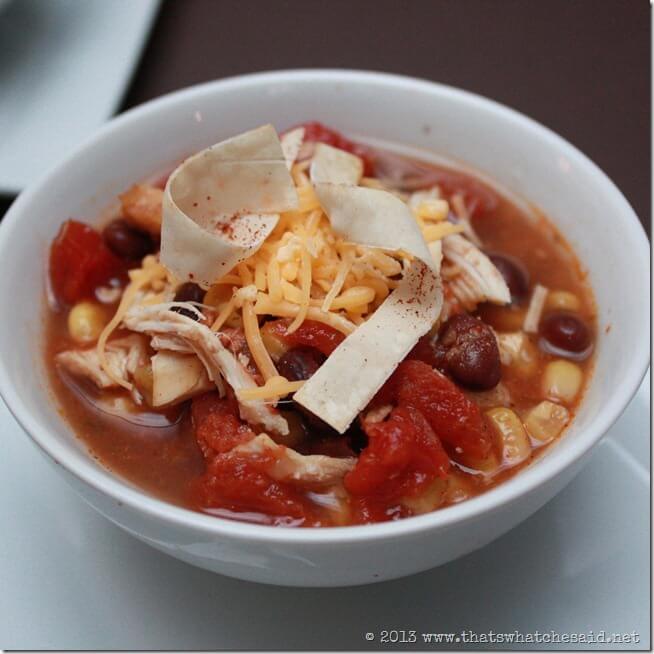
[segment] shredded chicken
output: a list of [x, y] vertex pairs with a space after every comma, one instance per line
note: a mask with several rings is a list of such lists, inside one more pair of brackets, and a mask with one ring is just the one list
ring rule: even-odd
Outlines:
[[466, 310], [473, 310], [478, 303], [488, 301], [498, 304], [508, 304], [511, 299], [510, 291], [503, 277], [487, 256], [477, 247], [466, 238], [458, 234], [453, 234], [443, 239], [442, 244], [444, 257], [451, 264], [456, 266], [456, 274], [445, 282], [450, 288], [454, 296]]
[[249, 441], [234, 448], [231, 452], [240, 454], [247, 453], [258, 455], [269, 452], [275, 455], [276, 461], [269, 473], [271, 477], [279, 481], [324, 484], [331, 484], [341, 480], [346, 473], [353, 469], [356, 463], [356, 458], [339, 458], [322, 455], [302, 455], [292, 449], [277, 444], [267, 434], [260, 434]]
[[[135, 334], [127, 337], [110, 341], [106, 348], [106, 361], [115, 376], [129, 383], [138, 366], [143, 365], [147, 359], [146, 344], [141, 336]], [[56, 355], [56, 362], [73, 376], [86, 378], [93, 382], [100, 389], [116, 388], [120, 385], [102, 369], [96, 347], [84, 350], [71, 350], [62, 352]]]
[[[221, 378], [224, 378], [235, 391], [256, 387], [255, 381], [242, 364], [221, 342], [220, 334], [194, 319], [170, 309], [178, 308], [196, 315], [200, 320], [203, 316], [200, 311], [189, 303], [165, 303], [146, 307], [135, 307], [129, 310], [122, 321], [128, 329], [155, 337], [174, 337], [177, 342], [182, 341], [186, 343], [204, 364], [210, 380], [214, 382], [221, 393], [225, 393]], [[274, 411], [263, 400], [247, 400], [239, 403], [241, 417], [251, 424], [260, 425], [276, 433], [288, 435], [288, 424], [280, 414]]]
[[193, 348], [187, 344], [184, 340], [173, 335], [156, 335], [152, 337], [150, 344], [152, 348], [158, 351], [161, 350], [188, 354], [193, 353]]
[[120, 195], [122, 214], [127, 222], [137, 228], [149, 233], [158, 239], [161, 232], [163, 191], [156, 187], [143, 184], [133, 185], [127, 192]]
[[472, 225], [470, 213], [462, 196], [458, 194], [453, 195], [450, 202], [456, 216], [458, 223], [464, 227], [464, 234], [471, 242], [478, 246], [481, 246], [481, 240], [476, 233]]

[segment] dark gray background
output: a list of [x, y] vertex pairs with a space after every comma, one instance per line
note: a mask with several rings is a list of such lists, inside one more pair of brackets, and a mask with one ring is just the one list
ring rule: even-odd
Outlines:
[[597, 162], [623, 191], [642, 220], [649, 225], [650, 189], [650, 7], [646, 1], [566, 0], [531, 1], [527, 0], [241, 0], [165, 2], [139, 71], [125, 102], [127, 107], [186, 85], [226, 76], [260, 70], [293, 67], [346, 67], [381, 70], [422, 77], [453, 85], [485, 95], [520, 110], [561, 134]]
[[[279, 68], [318, 67], [367, 68], [423, 77], [467, 89], [510, 105], [552, 128], [590, 156], [618, 184], [650, 232], [650, 8], [647, 0], [322, 0], [168, 0], [163, 3], [148, 45], [125, 99], [123, 109], [191, 84], [241, 73]], [[6, 210], [12, 198], [0, 199], [0, 216]]]
[[[592, 158], [620, 187], [650, 232], [650, 7], [646, 0], [164, 0], [148, 45], [123, 104], [124, 109], [182, 87], [221, 77], [261, 70], [295, 67], [344, 67], [382, 70], [426, 78], [480, 93], [520, 110], [561, 134]], [[0, 215], [6, 210], [12, 198], [0, 199]]]

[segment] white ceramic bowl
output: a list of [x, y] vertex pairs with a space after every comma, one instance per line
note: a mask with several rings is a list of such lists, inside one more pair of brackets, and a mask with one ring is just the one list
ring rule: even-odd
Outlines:
[[[105, 516], [145, 542], [190, 563], [239, 578], [277, 584], [313, 586], [353, 585], [398, 577], [439, 565], [487, 544], [533, 513], [573, 478], [591, 450], [628, 404], [647, 368], [649, 337], [649, 249], [646, 237], [632, 209], [617, 188], [591, 161], [560, 137], [526, 117], [493, 102], [459, 90], [419, 80], [369, 72], [305, 70], [257, 74], [219, 81], [184, 90], [139, 107], [110, 122], [82, 147], [17, 199], [0, 226], [0, 303], [5, 313], [0, 325], [0, 392], [20, 424], [80, 495]], [[91, 219], [125, 187], [212, 143], [268, 121], [283, 128], [309, 119], [318, 119], [347, 133], [401, 144], [426, 158], [431, 151], [469, 164], [544, 210], [566, 235], [589, 272], [600, 311], [596, 369], [582, 407], [563, 439], [540, 460], [497, 488], [467, 502], [415, 518], [379, 525], [322, 529], [282, 529], [228, 521], [174, 507], [151, 496], [108, 472], [91, 458], [59, 415], [48, 388], [41, 355], [43, 294], [48, 245], [62, 221], [71, 216]]]

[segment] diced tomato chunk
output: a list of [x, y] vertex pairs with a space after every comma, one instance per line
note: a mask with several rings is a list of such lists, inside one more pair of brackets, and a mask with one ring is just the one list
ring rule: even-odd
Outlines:
[[237, 511], [257, 512], [265, 515], [307, 520], [314, 514], [300, 487], [272, 479], [267, 472], [275, 462], [273, 454], [261, 454], [232, 452], [233, 448], [255, 437], [254, 432], [238, 418], [238, 405], [232, 393], [221, 399], [216, 391], [193, 398], [191, 410], [196, 439], [206, 461], [206, 471], [191, 487], [192, 502], [203, 508], [221, 508]]
[[311, 320], [305, 320], [296, 331], [290, 334], [287, 333], [287, 329], [290, 324], [289, 320], [282, 319], [266, 325], [266, 329], [292, 347], [299, 346], [307, 346], [315, 348], [328, 357], [344, 339], [345, 335], [332, 327], [323, 323]]
[[264, 470], [274, 462], [267, 457], [242, 456], [237, 453], [226, 453], [215, 456], [208, 465], [207, 470], [197, 486], [196, 501], [204, 508], [216, 507], [239, 511], [256, 512], [271, 516], [282, 516], [299, 519], [308, 517], [306, 504], [300, 492], [290, 485], [272, 480]]
[[410, 407], [400, 407], [393, 410], [388, 420], [376, 423], [364, 423], [364, 427], [369, 439], [369, 444], [362, 452], [354, 469], [347, 474], [344, 481], [346, 489], [354, 495], [373, 495], [382, 496], [387, 501], [415, 494], [437, 476], [446, 477], [449, 466], [449, 458], [436, 434], [419, 411]]
[[351, 141], [338, 132], [317, 121], [310, 121], [297, 126], [305, 129], [304, 141], [309, 142], [321, 142], [346, 151], [358, 156], [363, 160], [364, 166], [364, 175], [368, 176], [372, 175], [374, 168], [374, 153], [372, 149], [361, 144]]
[[115, 278], [124, 277], [126, 266], [105, 244], [100, 234], [90, 226], [74, 220], [68, 220], [62, 226], [50, 249], [49, 271], [52, 289], [57, 300], [63, 304], [70, 305], [86, 297], [92, 296], [96, 288]]
[[192, 399], [191, 413], [197, 441], [205, 457], [210, 460], [215, 454], [227, 452], [237, 445], [247, 441], [255, 436], [254, 432], [238, 418], [238, 408], [235, 398], [231, 397], [221, 398], [217, 392], [210, 392]]
[[492, 436], [477, 405], [466, 397], [463, 393], [453, 382], [424, 362], [409, 359], [402, 362], [374, 399], [375, 404], [391, 403], [415, 408], [419, 410], [442, 441], [452, 447], [455, 453], [466, 457], [483, 458], [489, 454], [492, 444]]
[[389, 420], [377, 423], [364, 423], [364, 427], [369, 439], [369, 444], [360, 454], [355, 468], [347, 474], [344, 481], [346, 489], [351, 493], [357, 495], [364, 495], [374, 493], [391, 484], [395, 484], [396, 478], [404, 473], [412, 459], [412, 447], [415, 441], [415, 430], [411, 422], [402, 409], [395, 409]]

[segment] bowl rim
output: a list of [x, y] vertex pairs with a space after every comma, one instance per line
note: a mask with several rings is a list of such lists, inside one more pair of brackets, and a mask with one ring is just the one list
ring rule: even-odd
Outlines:
[[[583, 457], [601, 438], [621, 414], [637, 391], [647, 369], [649, 360], [649, 340], [644, 329], [643, 338], [630, 346], [630, 364], [620, 386], [577, 439], [557, 448], [557, 457], [549, 456], [487, 492], [458, 504], [402, 520], [366, 525], [312, 528], [288, 528], [254, 524], [212, 516], [174, 505], [147, 494], [86, 457], [68, 461], [69, 448], [50, 436], [48, 425], [33, 417], [12, 385], [10, 371], [4, 360], [4, 353], [0, 351], [0, 392], [10, 411], [23, 429], [43, 452], [75, 477], [95, 490], [122, 505], [161, 521], [216, 537], [224, 537], [268, 544], [321, 544], [352, 543], [401, 537], [451, 527], [497, 511], [506, 505], [534, 492]], [[434, 95], [449, 96], [484, 110], [495, 112], [531, 131], [535, 131], [597, 180], [621, 207], [620, 218], [633, 243], [639, 244], [639, 261], [648, 263], [649, 245], [643, 227], [623, 194], [600, 168], [578, 149], [553, 131], [523, 114], [502, 104], [474, 93], [428, 80], [382, 72], [342, 69], [291, 69], [247, 74], [211, 81], [177, 90], [135, 107], [112, 119], [46, 173], [15, 200], [0, 225], [0, 262], [7, 259], [2, 255], [10, 246], [12, 236], [25, 210], [58, 171], [129, 123], [141, 120], [150, 114], [189, 103], [198, 98], [230, 89], [278, 83], [309, 82], [376, 83], [391, 90], [411, 89]]]

